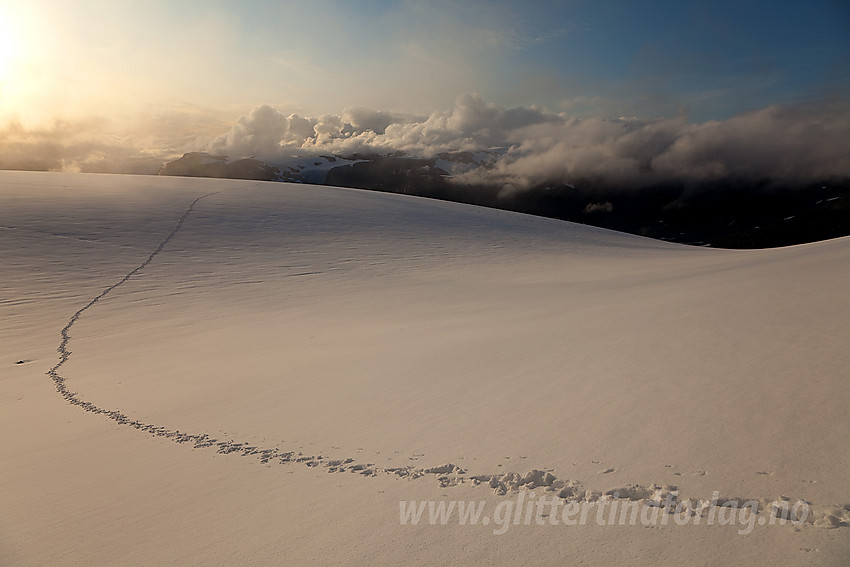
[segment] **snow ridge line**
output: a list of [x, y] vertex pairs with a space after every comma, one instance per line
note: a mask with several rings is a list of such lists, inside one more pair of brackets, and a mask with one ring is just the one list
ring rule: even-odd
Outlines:
[[[330, 473], [348, 472], [370, 477], [390, 474], [410, 481], [427, 475], [436, 477], [442, 488], [468, 483], [489, 487], [497, 495], [503, 496], [512, 493], [540, 488], [566, 501], [581, 502], [622, 499], [640, 502], [653, 506], [662, 506], [662, 500], [679, 502], [679, 487], [669, 486], [630, 484], [604, 493], [584, 489], [579, 481], [558, 479], [551, 471], [534, 469], [523, 474], [512, 472], [469, 476], [463, 468], [450, 463], [428, 468], [410, 466], [379, 467], [372, 463], [358, 463], [353, 458], [331, 459], [320, 456], [307, 456], [299, 452], [258, 447], [245, 442], [221, 441], [206, 434], [191, 434], [135, 420], [116, 410], [107, 410], [81, 398], [67, 387], [65, 378], [58, 371], [70, 358], [72, 353], [67, 347], [71, 339], [70, 330], [84, 312], [149, 265], [177, 234], [198, 203], [205, 198], [229, 191], [246, 188], [240, 187], [208, 193], [196, 198], [178, 220], [174, 227], [144, 261], [75, 312], [60, 332], [61, 340], [57, 348], [59, 360], [46, 374], [50, 376], [58, 393], [70, 403], [88, 412], [105, 416], [121, 425], [125, 425], [158, 437], [164, 437], [180, 444], [192, 442], [194, 448], [216, 447], [219, 454], [237, 453], [243, 456], [254, 456], [264, 464], [278, 464], [301, 463], [308, 467], [323, 467]], [[815, 526], [831, 528], [850, 526], [850, 504], [817, 509], [807, 523]], [[719, 499], [715, 497], [710, 500], [690, 498], [691, 503], [702, 508], [696, 513], [703, 515], [709, 504], [723, 506], [731, 502], [759, 501], [759, 508], [778, 518], [789, 498], [780, 496], [780, 500], [731, 498]], [[418, 460], [421, 454], [409, 460]], [[672, 514], [668, 506], [665, 511]]]

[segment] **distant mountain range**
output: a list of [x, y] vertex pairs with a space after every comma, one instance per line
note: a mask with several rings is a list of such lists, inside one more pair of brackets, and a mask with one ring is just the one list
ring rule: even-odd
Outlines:
[[253, 158], [236, 159], [194, 152], [162, 165], [160, 175], [266, 180], [339, 186], [413, 195], [492, 207], [582, 223], [679, 243], [728, 248], [761, 248], [790, 245], [850, 235], [850, 178], [830, 179], [808, 185], [790, 185], [768, 180], [744, 183], [735, 180], [688, 185], [671, 183], [638, 188], [611, 186], [595, 180], [578, 180], [570, 184], [557, 183], [543, 184], [520, 191], [505, 191], [503, 187], [457, 183], [455, 176], [495, 161], [500, 149], [476, 152], [448, 152], [426, 159], [399, 154], [334, 156], [328, 155], [297, 155], [270, 163]]

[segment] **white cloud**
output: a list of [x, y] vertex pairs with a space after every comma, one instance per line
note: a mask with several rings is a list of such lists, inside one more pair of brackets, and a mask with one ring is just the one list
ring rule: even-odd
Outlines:
[[412, 156], [431, 157], [443, 151], [478, 150], [501, 146], [503, 153], [495, 163], [460, 175], [459, 182], [502, 184], [519, 190], [543, 183], [568, 183], [586, 180], [625, 186], [639, 186], [668, 181], [706, 181], [731, 178], [752, 182], [768, 179], [793, 182], [850, 174], [850, 155], [845, 148], [850, 135], [850, 106], [846, 103], [774, 106], [734, 117], [722, 122], [690, 123], [683, 117], [668, 119], [625, 119], [577, 118], [546, 112], [538, 108], [507, 108], [487, 102], [477, 95], [462, 95], [452, 108], [418, 119], [358, 107], [349, 109], [341, 116], [329, 114], [307, 120], [294, 115], [287, 117], [268, 106], [258, 107], [210, 146], [211, 151], [237, 156], [252, 155], [270, 158], [295, 150], [322, 153], [405, 152]]
[[499, 148], [495, 158], [454, 178], [462, 184], [486, 183], [517, 191], [544, 184], [595, 183], [626, 188], [665, 182], [685, 183], [717, 180], [798, 182], [850, 175], [850, 154], [845, 147], [850, 135], [850, 102], [773, 106], [720, 121], [692, 124], [683, 117], [663, 119], [625, 119], [577, 118], [532, 107], [505, 108], [471, 94], [458, 97], [453, 107], [420, 118], [356, 106], [341, 113], [309, 117], [283, 113], [269, 105], [260, 105], [238, 120], [223, 134], [206, 140], [186, 134], [198, 117], [187, 120], [162, 119], [180, 133], [165, 138], [151, 133], [134, 137], [106, 136], [103, 124], [92, 122], [58, 122], [50, 128], [28, 129], [13, 121], [0, 128], [0, 167], [151, 172], [156, 164], [184, 151], [203, 150], [236, 158], [252, 156], [273, 163], [293, 155], [315, 154], [398, 153], [427, 158], [448, 151], [474, 151]]

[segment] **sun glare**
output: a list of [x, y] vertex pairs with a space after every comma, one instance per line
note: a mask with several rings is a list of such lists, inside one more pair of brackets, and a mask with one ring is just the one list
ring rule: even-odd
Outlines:
[[18, 43], [8, 17], [0, 11], [0, 81], [5, 81], [11, 78], [13, 69], [17, 60], [19, 54]]

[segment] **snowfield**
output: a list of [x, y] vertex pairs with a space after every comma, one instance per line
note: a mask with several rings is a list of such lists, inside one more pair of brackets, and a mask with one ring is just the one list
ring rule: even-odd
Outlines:
[[[737, 251], [687, 247], [550, 219], [394, 194], [295, 184], [171, 177], [0, 172], [0, 500], [0, 565], [586, 564], [591, 565], [773, 564], [840, 565], [850, 556], [850, 348], [850, 237], [781, 249]], [[500, 535], [494, 534], [495, 515], [476, 525], [411, 525], [400, 520], [400, 501], [484, 501], [486, 515], [503, 502], [544, 496], [566, 503], [631, 501], [659, 507], [665, 498], [693, 503], [703, 522], [600, 526], [593, 511], [586, 526], [516, 521]], [[759, 522], [743, 536], [738, 525], [707, 525], [708, 507], [715, 496], [759, 503], [758, 520], [773, 518], [776, 505], [805, 503], [806, 521], [783, 525]]]

